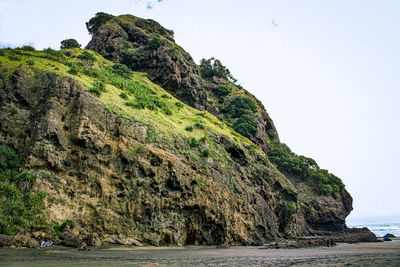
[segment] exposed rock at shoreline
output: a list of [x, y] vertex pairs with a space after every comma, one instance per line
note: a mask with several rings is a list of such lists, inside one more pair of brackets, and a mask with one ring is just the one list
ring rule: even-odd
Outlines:
[[335, 242], [346, 243], [367, 242], [377, 242], [379, 241], [374, 233], [371, 232], [368, 228], [364, 227], [365, 228], [347, 228], [341, 231], [337, 231], [333, 232], [329, 231], [314, 231], [314, 234], [322, 236], [326, 236], [333, 240]]
[[22, 235], [10, 236], [4, 235], [0, 235], [0, 247], [20, 247], [35, 248], [39, 246], [39, 245], [38, 241], [33, 238], [28, 234], [23, 235], [21, 234]]
[[296, 248], [300, 248], [317, 247], [322, 246], [331, 247], [336, 245], [332, 238], [328, 237], [320, 237], [316, 236], [318, 237], [303, 237], [295, 239], [293, 239], [281, 240], [268, 243], [263, 245], [262, 249], [279, 249]]

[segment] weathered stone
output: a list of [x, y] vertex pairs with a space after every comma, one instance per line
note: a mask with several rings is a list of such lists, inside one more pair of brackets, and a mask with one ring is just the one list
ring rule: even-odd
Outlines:
[[9, 246], [13, 245], [14, 241], [14, 238], [11, 236], [0, 234], [0, 247]]
[[84, 245], [86, 245], [80, 237], [68, 231], [64, 231], [66, 232], [63, 232], [62, 237], [61, 235], [62, 243], [65, 246], [80, 248]]
[[97, 247], [101, 246], [101, 240], [98, 234], [97, 233], [93, 233], [91, 234], [86, 238], [86, 242], [88, 246], [92, 246]]
[[29, 234], [24, 234], [26, 235], [17, 235], [13, 237], [13, 245], [15, 245], [17, 247], [24, 247], [33, 248], [38, 247], [38, 241], [34, 240], [36, 239], [31, 238]]

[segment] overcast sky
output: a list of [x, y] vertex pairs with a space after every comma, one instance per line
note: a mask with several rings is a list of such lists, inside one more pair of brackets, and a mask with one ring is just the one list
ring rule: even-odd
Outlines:
[[33, 43], [36, 48], [58, 47], [61, 40], [74, 37], [85, 46], [90, 38], [84, 25], [96, 12], [101, 11], [113, 14], [131, 14], [156, 20], [166, 27], [174, 30], [176, 41], [190, 53], [197, 62], [203, 57], [217, 56], [227, 66], [243, 86], [258, 97], [263, 102], [274, 121], [282, 141], [286, 143], [296, 152], [316, 159], [320, 166], [327, 169], [341, 177], [354, 199], [354, 210], [348, 219], [349, 223], [368, 222], [379, 216], [384, 220], [400, 220], [400, 203], [398, 193], [400, 185], [400, 140], [400, 1], [378, 0], [307, 0], [277, 1], [257, 0], [250, 1], [236, 0], [174, 0], [152, 1], [124, 0], [0, 0], [0, 45], [17, 45]]

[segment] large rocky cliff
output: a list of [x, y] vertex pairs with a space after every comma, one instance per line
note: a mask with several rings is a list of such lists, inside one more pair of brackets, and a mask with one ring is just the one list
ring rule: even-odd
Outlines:
[[[88, 238], [94, 233], [104, 242], [154, 245], [259, 244], [278, 239], [330, 233], [346, 230], [345, 219], [352, 209], [352, 199], [339, 178], [322, 169], [311, 159], [296, 155], [280, 142], [272, 121], [260, 102], [253, 96], [227, 79], [216, 77], [203, 77], [200, 70], [188, 53], [174, 43], [173, 32], [165, 29], [156, 22], [126, 15], [117, 17], [100, 13], [86, 25], [94, 37], [87, 47], [98, 52], [76, 49], [34, 51], [30, 49], [2, 49], [0, 55], [0, 155], [4, 162], [11, 162], [9, 157], [19, 158], [20, 165], [0, 164], [2, 203], [12, 202], [44, 191], [43, 208], [32, 217], [41, 218], [40, 223], [22, 214], [16, 221], [8, 209], [1, 208], [0, 233], [12, 234], [43, 231], [47, 236], [57, 236], [64, 229]], [[256, 130], [242, 132], [240, 116], [250, 110], [256, 118]], [[29, 215], [33, 206], [20, 200]], [[221, 86], [228, 88], [221, 99]]]

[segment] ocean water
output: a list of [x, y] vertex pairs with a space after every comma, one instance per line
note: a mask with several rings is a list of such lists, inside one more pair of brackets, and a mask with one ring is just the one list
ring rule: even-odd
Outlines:
[[366, 227], [370, 229], [377, 237], [382, 237], [387, 234], [390, 233], [396, 236], [396, 237], [400, 237], [400, 223], [384, 223], [380, 224], [365, 224], [349, 225], [349, 227], [358, 227], [356, 228]]

